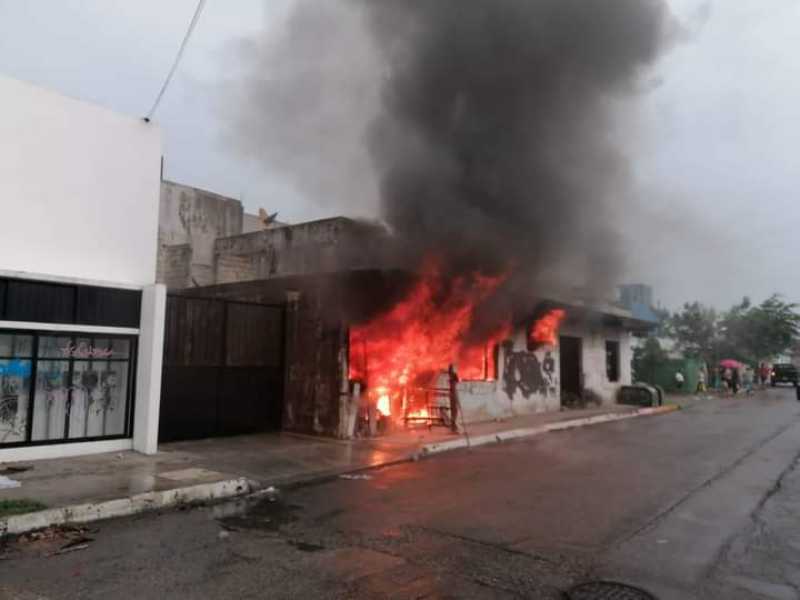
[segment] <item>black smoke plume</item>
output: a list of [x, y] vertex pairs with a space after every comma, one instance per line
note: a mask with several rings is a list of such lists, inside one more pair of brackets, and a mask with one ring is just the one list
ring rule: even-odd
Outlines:
[[[288, 149], [270, 146], [270, 134], [249, 145], [273, 147], [282, 156], [317, 156], [316, 165], [338, 164], [346, 153], [371, 159], [370, 169], [354, 176], [375, 186], [382, 218], [394, 234], [408, 267], [415, 269], [424, 256], [437, 255], [449, 275], [471, 273], [510, 273], [505, 289], [522, 298], [548, 290], [586, 290], [604, 292], [616, 285], [625, 257], [618, 232], [629, 209], [626, 160], [617, 147], [616, 137], [625, 132], [624, 103], [636, 94], [640, 79], [668, 42], [672, 22], [664, 0], [321, 0], [299, 3], [284, 41], [271, 49], [285, 77], [273, 86], [260, 82], [248, 88], [248, 107], [240, 132], [246, 139], [258, 129], [257, 121], [272, 123], [274, 138], [280, 140], [283, 129], [303, 131], [327, 105], [313, 81], [321, 68], [308, 57], [336, 63], [334, 109], [342, 105], [342, 90], [351, 90], [357, 111], [331, 111], [346, 118], [332, 124], [322, 146], [330, 159], [327, 164], [313, 135], [306, 141], [291, 138]], [[368, 32], [374, 56], [349, 35], [337, 54], [336, 40], [345, 17], [350, 34], [356, 26]], [[325, 177], [328, 198], [342, 198], [353, 183], [353, 171], [347, 177]], [[353, 47], [359, 49], [352, 70], [347, 67]], [[293, 173], [300, 180], [311, 178], [307, 172]], [[374, 89], [374, 104], [363, 104]], [[330, 68], [323, 76], [330, 83]]]
[[370, 129], [369, 147], [378, 169], [384, 219], [415, 248], [447, 257], [453, 269], [500, 271], [512, 267], [517, 278], [535, 284], [590, 287], [614, 279], [622, 260], [615, 230], [624, 211], [626, 164], [609, 135], [618, 100], [634, 92], [641, 72], [656, 59], [667, 35], [668, 13], [661, 0], [363, 0], [375, 41], [389, 67], [382, 89], [382, 110]]

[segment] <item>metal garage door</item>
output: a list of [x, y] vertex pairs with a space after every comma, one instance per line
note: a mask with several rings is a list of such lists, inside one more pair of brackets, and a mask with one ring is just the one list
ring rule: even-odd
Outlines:
[[276, 430], [280, 428], [283, 396], [284, 314], [283, 306], [171, 295], [167, 299], [164, 360], [159, 437], [160, 442]]

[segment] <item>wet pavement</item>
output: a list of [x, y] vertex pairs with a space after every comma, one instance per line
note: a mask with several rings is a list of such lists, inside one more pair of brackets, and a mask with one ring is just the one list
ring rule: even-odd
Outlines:
[[[99, 523], [85, 549], [63, 554], [42, 554], [32, 544], [12, 543], [0, 552], [0, 598], [413, 598], [559, 598], [574, 585], [597, 579], [615, 579], [650, 590], [659, 598], [796, 598], [796, 551], [800, 543], [796, 504], [800, 497], [800, 477], [794, 468], [800, 447], [800, 407], [790, 389], [778, 389], [754, 397], [698, 401], [679, 412], [657, 418], [622, 421], [386, 467], [357, 478], [342, 478], [266, 491], [256, 498], [156, 515], [152, 514]], [[683, 573], [688, 547], [696, 569]]]
[[[318, 478], [405, 460], [421, 453], [427, 444], [460, 440], [445, 428], [422, 428], [400, 431], [379, 438], [344, 441], [310, 436], [270, 433], [161, 444], [156, 455], [146, 456], [133, 452], [118, 452], [79, 457], [0, 464], [0, 471], [22, 484], [19, 488], [0, 490], [1, 500], [33, 499], [51, 508], [103, 502], [155, 491], [165, 491], [187, 486], [247, 478], [258, 488]], [[582, 418], [632, 413], [633, 407], [611, 406], [521, 416], [501, 421], [470, 425], [468, 431], [471, 436], [491, 435], [519, 428], [530, 428]]]

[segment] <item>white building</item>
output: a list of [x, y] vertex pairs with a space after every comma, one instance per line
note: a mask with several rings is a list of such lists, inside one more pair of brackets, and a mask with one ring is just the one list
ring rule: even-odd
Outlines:
[[21, 82], [0, 76], [0, 285], [0, 462], [134, 449], [146, 453], [155, 453], [157, 440], [165, 297], [165, 287], [155, 284], [162, 139], [157, 126]]
[[631, 368], [633, 332], [647, 329], [647, 324], [636, 319], [627, 310], [611, 305], [586, 306], [580, 303], [564, 304], [566, 318], [558, 333], [557, 343], [539, 345], [532, 348], [528, 342], [528, 326], [518, 327], [509, 339], [499, 346], [497, 356], [497, 379], [484, 381], [461, 381], [458, 386], [464, 421], [469, 423], [558, 410], [573, 403], [580, 405], [593, 402], [603, 405], [615, 405], [620, 388], [632, 382]]

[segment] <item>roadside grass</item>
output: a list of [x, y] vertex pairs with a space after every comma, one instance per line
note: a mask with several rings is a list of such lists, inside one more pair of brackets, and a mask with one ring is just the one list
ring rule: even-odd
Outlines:
[[15, 515], [38, 511], [47, 508], [45, 504], [35, 500], [24, 498], [20, 499], [10, 500], [0, 500], [0, 518]]

